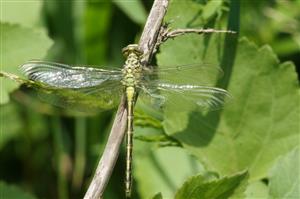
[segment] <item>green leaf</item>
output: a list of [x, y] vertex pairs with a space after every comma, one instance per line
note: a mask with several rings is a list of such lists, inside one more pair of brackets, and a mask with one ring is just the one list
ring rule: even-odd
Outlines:
[[[81, 41], [81, 49], [83, 52], [85, 60], [86, 64], [91, 64], [95, 65], [96, 64], [101, 65], [106, 64], [107, 54], [108, 45], [112, 42], [108, 39], [103, 39], [109, 37], [110, 31], [109, 27], [111, 22], [112, 16], [111, 18], [112, 12], [112, 3], [108, 1], [99, 1], [95, 2], [84, 3], [86, 4], [84, 8], [84, 13], [81, 20], [84, 20], [80, 23], [78, 23], [77, 31], [79, 36], [83, 36], [83, 38], [78, 38], [79, 41]], [[100, 20], [94, 20], [96, 19], [102, 19]]]
[[269, 193], [270, 197], [269, 198], [275, 199], [279, 198], [282, 199], [286, 199], [299, 198], [300, 194], [300, 149], [298, 146], [297, 148], [280, 158], [272, 168], [270, 172], [269, 183]]
[[[220, 86], [228, 87], [228, 91], [233, 97], [232, 103], [225, 106], [224, 110], [212, 112], [206, 115], [192, 110], [175, 111], [171, 108], [166, 107], [163, 126], [166, 133], [181, 142], [185, 148], [193, 154], [210, 170], [217, 171], [221, 176], [228, 175], [249, 168], [251, 180], [261, 179], [267, 176], [267, 172], [279, 156], [286, 153], [299, 144], [299, 123], [298, 119], [299, 111], [299, 84], [295, 70], [295, 66], [289, 62], [281, 64], [269, 45], [259, 48], [246, 39], [239, 40], [237, 51], [233, 51], [232, 57], [222, 57], [228, 49], [222, 47], [223, 37], [219, 33], [205, 36], [189, 35], [178, 37], [163, 44], [157, 57], [158, 65], [175, 65], [200, 63], [204, 62], [216, 65], [232, 63], [232, 68], [226, 71], [225, 77], [229, 80], [228, 85], [222, 82]], [[193, 13], [197, 22], [197, 13], [191, 10], [186, 18], [181, 18], [180, 24], [176, 22], [174, 26], [183, 25], [184, 19], [187, 23]], [[177, 16], [173, 11], [173, 19]], [[185, 104], [178, 104], [179, 107]]]
[[[1, 34], [2, 36], [2, 41], [1, 45], [2, 49], [1, 54], [1, 58], [0, 71], [9, 72], [15, 74], [21, 74], [18, 67], [23, 63], [31, 59], [39, 59], [44, 57], [52, 42], [45, 33], [31, 28], [26, 28], [16, 24], [0, 23]], [[1, 79], [1, 93], [0, 104], [7, 103], [9, 100], [8, 94], [18, 87], [17, 83]]]
[[187, 199], [185, 198], [194, 199], [212, 199], [212, 198], [216, 199], [239, 198], [239, 199], [244, 198], [243, 194], [247, 180], [248, 175], [246, 171], [232, 176], [224, 177], [220, 179], [214, 180], [209, 180], [207, 181], [205, 177], [201, 176], [202, 175], [195, 176], [186, 181], [176, 194], [175, 199]]
[[[15, 137], [19, 136], [22, 129], [22, 124], [21, 119], [18, 113], [18, 109], [16, 108], [15, 104], [9, 103], [10, 104], [2, 105], [0, 107], [1, 111], [0, 112], [0, 120], [1, 124], [0, 133], [1, 137], [0, 142], [0, 151], [4, 145], [12, 139], [17, 138]], [[5, 125], [3, 125], [3, 122], [5, 122]]]
[[18, 187], [13, 185], [9, 185], [4, 182], [0, 182], [0, 197], [4, 199], [35, 199], [37, 198], [33, 196], [26, 192], [22, 190]]
[[41, 14], [42, 3], [44, 3], [41, 1], [1, 1], [1, 9], [0, 20], [1, 22], [16, 23], [24, 25], [30, 27], [36, 26], [40, 20], [41, 18], [40, 14]]
[[222, 0], [216, 1], [215, 1], [211, 0], [213, 1], [208, 1], [206, 5], [203, 8], [202, 18], [206, 21], [207, 21], [217, 14], [217, 12], [221, 9], [223, 2]]
[[[278, 157], [298, 145], [299, 133], [299, 122], [296, 117], [299, 113], [299, 105], [298, 82], [293, 63], [286, 63], [280, 64], [276, 57], [270, 48], [266, 46], [260, 49], [255, 46], [244, 39], [239, 44], [234, 67], [229, 85], [229, 91], [234, 98], [233, 102], [218, 116], [218, 112], [213, 112], [205, 116], [196, 112], [175, 112], [167, 108], [165, 114], [164, 128], [167, 133], [183, 143], [183, 146], [189, 150], [199, 158], [211, 170], [215, 170], [223, 175], [238, 171], [246, 168], [250, 169], [251, 179], [260, 179], [266, 177], [268, 170]], [[188, 57], [196, 48], [188, 47], [195, 44], [186, 39], [180, 44], [185, 44], [180, 54], [173, 49], [173, 57], [184, 56]], [[158, 59], [163, 61], [169, 57], [168, 53], [161, 53]], [[164, 52], [170, 51], [170, 49], [164, 48]]]
[[160, 193], [155, 194], [152, 198], [153, 199], [163, 199], [162, 194]]
[[[166, 198], [172, 198], [174, 195], [177, 189], [183, 182], [187, 177], [194, 175], [200, 172], [204, 172], [202, 166], [192, 157], [188, 154], [182, 148], [174, 147], [163, 147], [165, 148], [150, 147], [151, 145], [147, 143], [135, 140], [134, 145], [134, 170], [133, 170], [135, 179], [138, 185], [138, 191], [142, 198], [151, 198], [155, 194], [159, 192]], [[136, 132], [140, 132], [142, 131], [149, 132], [149, 128], [136, 128]]]
[[268, 189], [267, 184], [261, 181], [254, 181], [256, 182], [249, 183], [245, 192], [246, 196], [246, 199], [255, 199], [255, 198], [259, 199], [263, 199], [268, 198]]
[[115, 4], [125, 13], [126, 13], [129, 18], [133, 21], [138, 24], [144, 24], [146, 20], [147, 16], [141, 0], [137, 0], [125, 1], [119, 0], [121, 1], [114, 1]]
[[202, 10], [203, 9], [203, 5], [194, 1], [186, 1], [183, 3], [179, 0], [174, 0], [169, 3], [167, 15], [165, 16], [164, 21], [168, 23], [171, 23], [172, 27], [177, 26], [175, 27], [183, 28], [187, 27], [190, 28], [194, 28], [200, 25], [203, 25], [203, 19], [199, 14]]

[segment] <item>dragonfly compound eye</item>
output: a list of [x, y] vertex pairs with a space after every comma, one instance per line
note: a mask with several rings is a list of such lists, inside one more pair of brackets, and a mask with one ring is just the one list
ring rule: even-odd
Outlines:
[[122, 49], [122, 52], [125, 57], [127, 57], [132, 53], [133, 53], [139, 57], [140, 56], [144, 53], [139, 49], [137, 44], [131, 44], [126, 47]]

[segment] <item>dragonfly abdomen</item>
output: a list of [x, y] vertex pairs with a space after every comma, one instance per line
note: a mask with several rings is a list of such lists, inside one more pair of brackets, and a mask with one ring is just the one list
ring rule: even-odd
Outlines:
[[140, 56], [143, 54], [138, 50], [138, 46], [134, 44], [135, 45], [130, 45], [123, 49], [123, 53], [127, 58], [123, 70], [123, 78], [122, 83], [125, 88], [126, 95], [127, 101], [127, 122], [126, 145], [126, 165], [125, 186], [126, 198], [131, 198], [132, 180], [132, 173], [131, 175], [132, 167], [132, 158], [133, 136], [133, 109], [137, 86], [141, 80], [142, 72], [142, 67], [140, 63]]

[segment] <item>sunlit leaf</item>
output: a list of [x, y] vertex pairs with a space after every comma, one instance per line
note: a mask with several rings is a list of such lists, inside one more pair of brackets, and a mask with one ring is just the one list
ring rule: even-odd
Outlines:
[[246, 199], [263, 198], [261, 199], [268, 198], [268, 189], [267, 184], [261, 181], [255, 181], [257, 182], [253, 182], [249, 183], [245, 192], [246, 198]]
[[36, 0], [38, 1], [1, 1], [1, 11], [0, 20], [1, 22], [16, 23], [24, 25], [30, 27], [36, 26], [41, 19], [41, 15], [40, 17], [42, 5], [42, 1]]
[[229, 198], [234, 199], [232, 198], [240, 199], [244, 198], [243, 194], [245, 187], [246, 182], [247, 184], [247, 176], [248, 178], [247, 172], [243, 172], [232, 176], [227, 176], [223, 178], [212, 180], [208, 180], [204, 177], [200, 175], [192, 177], [184, 183], [180, 189], [176, 193], [175, 199], [187, 199], [185, 198], [194, 199], [222, 199]]
[[300, 195], [300, 149], [299, 147], [280, 158], [272, 168], [270, 174], [269, 191], [270, 199], [276, 199], [278, 198], [283, 199], [287, 199], [298, 198]]
[[[30, 28], [26, 28], [16, 24], [1, 23], [0, 26], [2, 38], [2, 42], [1, 44], [2, 48], [1, 55], [2, 58], [0, 68], [1, 71], [9, 72], [20, 75], [19, 66], [26, 61], [33, 59], [43, 58], [52, 43], [45, 33], [43, 33], [39, 30], [37, 30]], [[9, 99], [8, 94], [19, 86], [14, 82], [1, 79], [1, 93], [0, 104], [7, 103]]]
[[[220, 112], [211, 112], [205, 115], [195, 111], [175, 111], [171, 108], [166, 108], [163, 125], [166, 133], [181, 142], [185, 148], [194, 154], [210, 170], [216, 171], [222, 175], [229, 175], [249, 167], [251, 180], [266, 178], [269, 169], [280, 155], [284, 154], [299, 144], [299, 122], [298, 118], [299, 112], [299, 84], [295, 70], [295, 66], [289, 62], [281, 64], [270, 47], [266, 46], [259, 48], [244, 38], [238, 44], [237, 52], [234, 61], [227, 57], [222, 57], [223, 51], [230, 50], [221, 46], [222, 36], [214, 34], [206, 37], [194, 35], [182, 36], [166, 42], [161, 48], [157, 58], [159, 65], [176, 64], [186, 64], [206, 62], [218, 65], [225, 61], [234, 63], [232, 73], [227, 74], [230, 78], [228, 90], [233, 97], [233, 102]], [[190, 11], [185, 20], [189, 21], [193, 12], [196, 17], [197, 13]], [[178, 24], [176, 20], [172, 25], [177, 26], [182, 25], [183, 21]], [[173, 18], [182, 13], [174, 13]]]

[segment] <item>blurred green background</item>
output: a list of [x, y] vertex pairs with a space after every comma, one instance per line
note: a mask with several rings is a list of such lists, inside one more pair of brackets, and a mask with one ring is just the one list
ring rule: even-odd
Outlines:
[[[199, 116], [192, 112], [176, 115], [169, 109], [164, 114], [138, 107], [136, 111], [136, 131], [134, 163], [134, 198], [150, 198], [161, 191], [163, 198], [172, 198], [177, 190], [176, 198], [185, 198], [178, 189], [191, 176], [201, 174], [206, 179], [216, 179], [248, 169], [250, 177], [247, 186], [243, 185], [242, 178], [233, 190], [242, 189], [243, 198], [280, 198], [270, 179], [283, 180], [276, 174], [276, 160], [299, 146], [299, 109], [300, 31], [300, 1], [270, 0], [265, 1], [235, 0], [201, 0], [187, 1], [173, 0], [171, 4], [165, 22], [171, 22], [171, 27], [215, 28], [220, 29], [232, 28], [238, 31], [238, 35], [232, 36], [189, 36], [169, 41], [162, 46], [158, 54], [153, 60], [153, 64], [187, 64], [202, 59], [232, 68], [223, 68], [225, 75], [233, 71], [229, 85], [223, 82], [218, 84], [227, 88], [235, 98], [232, 106], [220, 115]], [[94, 115], [75, 115], [68, 111], [48, 105], [29, 93], [26, 88], [1, 78], [0, 179], [0, 198], [10, 199], [17, 198], [83, 198], [106, 143], [114, 116], [114, 110]], [[114, 1], [97, 0], [73, 1], [1, 1], [1, 70], [22, 76], [17, 67], [29, 59], [41, 59], [76, 65], [122, 66], [124, 60], [120, 50], [128, 44], [137, 42], [153, 2], [148, 0]], [[124, 182], [125, 155], [123, 147], [103, 198], [124, 198]], [[218, 130], [198, 126], [201, 119], [220, 125]], [[190, 56], [189, 50], [199, 49], [198, 54], [179, 61], [173, 57]], [[245, 84], [255, 78], [257, 90]], [[263, 115], [271, 109], [267, 104], [274, 104], [275, 113]], [[221, 59], [227, 49], [235, 56]], [[248, 108], [255, 111], [251, 112], [239, 110], [246, 104], [250, 104]], [[278, 118], [285, 118], [291, 110], [296, 111], [286, 120]], [[258, 136], [249, 138], [242, 133], [244, 128], [248, 135]], [[255, 99], [251, 99], [252, 92], [258, 93]], [[279, 90], [273, 94], [269, 86]], [[288, 161], [293, 154], [289, 154], [283, 161]], [[199, 145], [192, 143], [200, 137]], [[230, 64], [230, 59], [236, 59], [235, 64]], [[285, 61], [293, 61], [283, 65], [278, 64]], [[224, 195], [219, 198], [228, 198], [233, 195]], [[238, 50], [230, 49], [239, 44]], [[257, 143], [261, 136], [265, 141]], [[227, 164], [236, 161], [236, 166]], [[240, 117], [247, 118], [239, 123]], [[274, 103], [268, 100], [278, 98]], [[259, 48], [266, 44], [271, 47]], [[290, 172], [295, 169], [283, 168]], [[232, 155], [232, 147], [237, 155]], [[261, 163], [253, 163], [253, 159]], [[188, 120], [190, 125], [183, 123]]]

